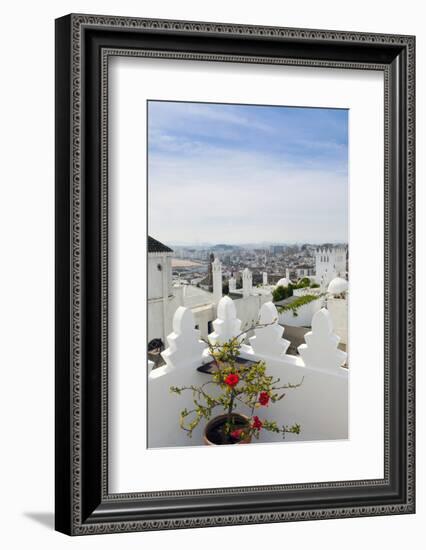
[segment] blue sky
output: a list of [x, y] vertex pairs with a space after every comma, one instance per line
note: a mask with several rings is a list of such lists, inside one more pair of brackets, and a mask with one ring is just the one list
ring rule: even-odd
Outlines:
[[348, 110], [328, 109], [149, 101], [148, 106], [148, 147], [149, 231], [152, 236], [170, 244], [232, 243], [237, 244], [261, 242], [338, 242], [347, 241], [348, 189]]

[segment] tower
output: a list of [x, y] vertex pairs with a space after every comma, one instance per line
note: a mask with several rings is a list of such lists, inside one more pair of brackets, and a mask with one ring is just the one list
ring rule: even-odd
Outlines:
[[252, 275], [251, 271], [247, 268], [245, 268], [242, 273], [243, 293], [243, 297], [245, 298], [251, 295], [252, 287]]
[[210, 253], [209, 257], [208, 270], [208, 279], [207, 283], [208, 285], [208, 289], [211, 293], [213, 290], [213, 282], [212, 265], [215, 259], [214, 253]]
[[229, 292], [235, 292], [236, 288], [236, 277], [235, 279], [233, 272], [230, 277], [228, 282], [229, 286]]
[[346, 247], [342, 246], [332, 247], [333, 248], [326, 247], [317, 249], [315, 253], [315, 274], [316, 282], [325, 288], [334, 278], [339, 277], [346, 278]]
[[213, 298], [215, 303], [218, 303], [222, 296], [222, 266], [220, 261], [217, 257], [211, 264], [212, 275], [213, 285], [212, 283], [213, 291]]

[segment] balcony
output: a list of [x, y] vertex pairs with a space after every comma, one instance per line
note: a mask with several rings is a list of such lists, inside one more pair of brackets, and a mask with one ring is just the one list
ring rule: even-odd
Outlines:
[[[329, 312], [323, 308], [316, 312], [312, 321], [312, 330], [305, 335], [306, 342], [298, 347], [299, 356], [286, 354], [289, 343], [283, 336], [284, 328], [278, 324], [279, 315], [273, 303], [268, 301], [261, 307], [259, 322], [263, 327], [255, 328], [253, 337], [245, 338], [240, 350], [240, 359], [248, 361], [264, 361], [267, 366], [267, 374], [279, 378], [282, 384], [301, 384], [298, 388], [286, 390], [285, 398], [259, 410], [259, 414], [263, 419], [274, 420], [280, 425], [301, 424], [301, 434], [286, 434], [285, 439], [274, 433], [262, 430], [258, 440], [253, 440], [254, 444], [278, 442], [288, 443], [321, 440], [339, 440], [348, 438], [348, 370], [345, 366], [347, 358], [346, 353], [338, 348], [339, 338], [334, 332]], [[190, 309], [179, 307], [174, 315], [173, 332], [167, 337], [168, 347], [162, 354], [166, 364], [150, 371], [148, 377], [148, 444], [149, 448], [193, 446], [202, 445], [204, 421], [195, 429], [191, 438], [179, 426], [180, 410], [194, 408], [190, 391], [175, 396], [170, 390], [171, 386], [198, 386], [206, 382], [210, 375], [196, 369], [212, 361], [207, 343], [201, 340]], [[237, 317], [235, 305], [229, 297], [223, 297], [218, 304], [218, 318], [213, 322], [214, 332], [209, 335], [210, 341], [220, 343], [228, 341], [241, 333], [241, 322]], [[249, 412], [238, 406], [237, 411], [244, 414]], [[223, 412], [217, 408], [217, 414]]]

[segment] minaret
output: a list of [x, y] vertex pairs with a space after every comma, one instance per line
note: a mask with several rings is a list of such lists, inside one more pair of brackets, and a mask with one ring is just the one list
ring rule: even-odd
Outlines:
[[222, 266], [220, 260], [216, 258], [211, 265], [213, 284], [213, 298], [215, 303], [218, 303], [222, 296], [223, 289], [222, 284]]
[[228, 282], [229, 286], [229, 292], [235, 292], [236, 288], [236, 277], [235, 279], [233, 272], [230, 277]]
[[211, 293], [213, 290], [213, 284], [212, 265], [213, 261], [214, 263], [215, 258], [213, 253], [211, 253], [209, 257], [208, 272], [208, 279], [207, 283], [208, 285], [208, 289]]
[[245, 298], [251, 295], [252, 287], [252, 275], [251, 271], [247, 268], [245, 268], [242, 273], [243, 293], [243, 297]]
[[267, 272], [263, 272], [263, 286], [267, 286], [268, 284], [268, 276]]

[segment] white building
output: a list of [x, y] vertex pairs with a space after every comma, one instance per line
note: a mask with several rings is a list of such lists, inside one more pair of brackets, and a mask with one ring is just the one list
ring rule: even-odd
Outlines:
[[325, 289], [332, 280], [337, 277], [346, 278], [346, 247], [338, 246], [339, 247], [325, 248], [318, 248], [315, 253], [315, 279], [317, 283], [321, 285], [321, 287]]
[[306, 264], [301, 264], [295, 268], [295, 271], [297, 279], [300, 279], [304, 277], [310, 277], [315, 274], [314, 273], [314, 268]]
[[153, 238], [148, 236], [148, 314], [148, 343], [155, 339], [161, 339], [165, 345], [167, 335], [172, 331], [172, 320], [176, 309], [175, 298], [172, 286], [172, 275], [171, 260], [174, 253], [170, 248]]

